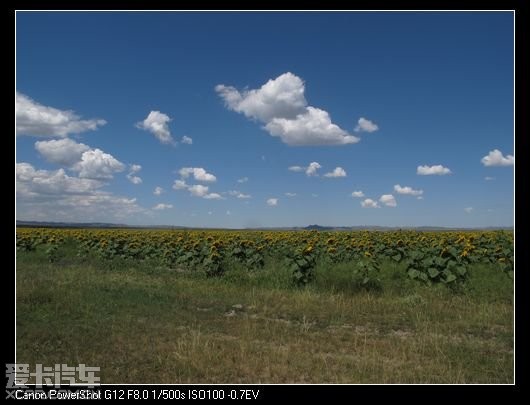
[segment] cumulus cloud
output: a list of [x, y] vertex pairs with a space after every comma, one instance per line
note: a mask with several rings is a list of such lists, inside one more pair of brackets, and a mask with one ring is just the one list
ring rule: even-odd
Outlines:
[[278, 204], [278, 198], [270, 198], [266, 201], [267, 203], [267, 205], [272, 206], [277, 206]]
[[236, 181], [239, 183], [244, 183], [248, 182], [249, 178], [248, 177], [244, 177], [239, 179]]
[[173, 208], [173, 206], [174, 205], [170, 204], [159, 203], [153, 207], [153, 210], [164, 210]]
[[305, 172], [307, 176], [313, 176], [317, 175], [317, 170], [321, 168], [322, 166], [317, 162], [311, 162], [307, 168], [306, 168]]
[[422, 165], [417, 167], [417, 174], [420, 175], [444, 175], [451, 174], [451, 170], [441, 165], [436, 165], [430, 166], [426, 165]]
[[257, 119], [263, 122], [267, 122], [276, 117], [293, 118], [304, 112], [307, 102], [304, 95], [305, 87], [302, 79], [292, 73], [288, 72], [268, 81], [260, 89], [246, 90], [242, 92], [231, 86], [219, 85], [215, 87], [216, 92], [224, 99], [227, 108], [239, 113], [243, 113], [246, 117]]
[[333, 178], [345, 177], [347, 176], [346, 172], [343, 168], [339, 167], [336, 167], [333, 171], [328, 173], [324, 174], [324, 177]]
[[123, 220], [131, 215], [136, 215], [146, 211], [136, 203], [136, 199], [118, 196], [100, 189], [107, 184], [100, 179], [74, 177], [67, 175], [62, 168], [54, 171], [38, 170], [28, 163], [17, 163], [16, 170], [17, 218], [31, 220], [90, 222], [112, 222], [118, 220]]
[[81, 156], [81, 160], [72, 166], [72, 170], [79, 172], [79, 177], [83, 178], [104, 179], [109, 179], [113, 178], [113, 174], [117, 172], [121, 172], [125, 169], [125, 165], [116, 159], [111, 155], [106, 153], [99, 149], [94, 149], [83, 152]]
[[294, 197], [298, 194], [295, 193], [287, 192], [284, 194], [288, 197]]
[[361, 206], [364, 208], [379, 208], [379, 206], [377, 202], [369, 198], [365, 199], [366, 200], [361, 201]]
[[494, 151], [490, 151], [488, 155], [483, 157], [481, 161], [484, 166], [514, 166], [514, 155], [509, 155], [503, 156], [502, 152], [497, 149], [492, 150]]
[[181, 180], [175, 180], [172, 188], [176, 190], [188, 190], [192, 196], [207, 199], [219, 200], [224, 198], [220, 194], [216, 193], [209, 193], [209, 187], [200, 184], [194, 185], [188, 185], [185, 181]]
[[134, 175], [142, 169], [141, 165], [134, 164], [130, 166], [130, 170], [126, 177], [131, 183], [136, 184], [141, 184], [143, 180], [139, 177]]
[[473, 207], [468, 207], [464, 208], [464, 211], [469, 214], [473, 211]]
[[309, 106], [305, 98], [305, 86], [303, 80], [299, 77], [289, 72], [270, 80], [258, 89], [246, 90], [241, 92], [234, 87], [221, 84], [216, 86], [215, 90], [225, 102], [227, 108], [236, 112], [241, 113], [247, 117], [265, 123], [264, 127], [271, 135], [279, 137], [284, 143], [295, 146], [310, 145], [341, 145], [359, 142], [359, 138], [349, 134], [332, 122], [328, 113], [323, 110]]
[[191, 185], [193, 186], [189, 186], [188, 189], [193, 196], [202, 197], [206, 196], [208, 193], [209, 188], [208, 186], [198, 185]]
[[81, 160], [83, 152], [90, 150], [90, 147], [84, 144], [76, 142], [68, 138], [64, 138], [66, 139], [43, 141], [37, 141], [35, 144], [35, 149], [49, 162], [68, 167]]
[[423, 194], [423, 190], [415, 190], [408, 186], [403, 187], [398, 184], [394, 185], [394, 190], [399, 194], [417, 196], [419, 196]]
[[182, 145], [183, 144], [187, 144], [189, 145], [193, 144], [193, 140], [192, 138], [187, 136], [183, 136], [181, 140]]
[[147, 118], [140, 122], [136, 123], [136, 127], [147, 131], [152, 133], [161, 143], [175, 145], [176, 143], [171, 135], [168, 124], [172, 120], [169, 116], [159, 111], [151, 111], [147, 117]]
[[251, 195], [242, 193], [240, 191], [234, 190], [230, 190], [232, 191], [228, 191], [228, 194], [235, 197], [239, 199], [248, 199], [252, 198]]
[[280, 137], [284, 143], [292, 146], [341, 145], [350, 144], [359, 142], [360, 138], [354, 136], [349, 134], [338, 126], [332, 123], [329, 115], [326, 111], [312, 107], [307, 107], [307, 111], [293, 119], [285, 118], [274, 118], [265, 125], [265, 127], [271, 135]]
[[49, 137], [65, 137], [71, 134], [76, 134], [91, 130], [95, 130], [100, 126], [105, 125], [106, 121], [102, 119], [98, 119], [82, 120], [77, 114], [72, 111], [59, 109], [42, 105], [22, 93], [16, 92], [16, 129], [17, 135], [25, 135]]
[[371, 133], [376, 131], [380, 128], [375, 123], [369, 120], [362, 117], [358, 120], [358, 124], [355, 128], [355, 132], [366, 132]]
[[164, 191], [162, 187], [157, 186], [157, 188], [156, 186], [153, 192], [154, 195], [160, 196]]
[[187, 189], [189, 186], [185, 181], [181, 180], [175, 180], [173, 185], [172, 188], [176, 190]]
[[201, 168], [196, 168], [187, 167], [179, 169], [179, 173], [182, 178], [187, 178], [191, 175], [193, 175], [193, 178], [198, 181], [209, 182], [215, 182], [217, 177], [212, 174], [208, 173], [207, 173], [205, 169]]
[[389, 194], [385, 195], [382, 195], [379, 200], [380, 202], [389, 207], [396, 207], [397, 205], [397, 203], [393, 195]]
[[356, 198], [360, 198], [365, 197], [365, 194], [361, 191], [353, 191], [351, 195], [352, 195], [352, 197]]

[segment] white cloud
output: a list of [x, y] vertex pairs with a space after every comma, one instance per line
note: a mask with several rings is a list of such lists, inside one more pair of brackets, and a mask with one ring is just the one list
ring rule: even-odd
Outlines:
[[425, 198], [422, 196], [418, 196], [417, 198], [418, 200], [422, 200]]
[[264, 128], [272, 135], [280, 137], [284, 143], [295, 146], [308, 145], [340, 145], [359, 142], [359, 138], [349, 134], [332, 122], [327, 112], [314, 107], [308, 106], [304, 95], [305, 87], [302, 79], [289, 72], [270, 80], [259, 89], [240, 91], [233, 87], [220, 84], [215, 87], [216, 92], [224, 99], [226, 107], [231, 110], [242, 113], [249, 118], [256, 119], [266, 124]]
[[385, 195], [382, 195], [379, 200], [380, 202], [389, 207], [396, 207], [397, 205], [397, 203], [393, 195], [389, 194]]
[[324, 174], [324, 177], [333, 178], [345, 177], [347, 176], [346, 172], [343, 168], [339, 167], [337, 167], [332, 171], [334, 172], [331, 172]]
[[267, 203], [267, 205], [272, 206], [277, 206], [278, 204], [278, 199], [276, 198], [270, 198], [266, 201]]
[[158, 196], [162, 194], [164, 191], [162, 187], [157, 186], [157, 188], [156, 186], [153, 192], [153, 194]]
[[300, 166], [291, 166], [287, 169], [294, 172], [301, 172], [305, 171], [305, 168]]
[[360, 198], [365, 197], [365, 194], [361, 191], [355, 191], [351, 193], [352, 197], [356, 198]]
[[133, 175], [136, 173], [140, 171], [142, 167], [141, 166], [141, 165], [134, 164], [130, 166], [130, 170], [126, 177], [131, 183], [136, 184], [140, 184], [142, 183], [142, 179], [140, 177]]
[[395, 185], [394, 186], [394, 190], [399, 194], [409, 195], [414, 196], [419, 196], [423, 194], [423, 190], [415, 190], [408, 186], [403, 187], [398, 184], [397, 184]]
[[198, 181], [209, 182], [215, 182], [217, 177], [212, 174], [208, 173], [207, 173], [205, 169], [201, 168], [197, 168], [185, 167], [187, 168], [182, 168], [179, 170], [179, 174], [180, 174], [182, 178], [187, 178], [191, 175], [193, 175], [194, 179]]
[[216, 193], [209, 193], [209, 187], [200, 184], [194, 185], [190, 185], [186, 184], [184, 180], [175, 180], [172, 188], [176, 190], [182, 190], [184, 189], [189, 191], [192, 196], [196, 197], [200, 197], [206, 199], [219, 200], [224, 198], [220, 194]]
[[45, 106], [33, 100], [22, 93], [16, 92], [16, 129], [17, 135], [25, 135], [55, 137], [65, 137], [71, 134], [76, 134], [91, 130], [96, 130], [98, 127], [106, 124], [105, 120], [99, 119], [81, 120], [79, 116], [72, 111], [66, 110], [61, 110], [51, 107]]
[[172, 206], [174, 205], [170, 204], [159, 203], [153, 207], [153, 210], [161, 210], [170, 209], [174, 207]]
[[125, 165], [116, 159], [112, 155], [105, 153], [99, 149], [94, 149], [83, 152], [81, 156], [81, 160], [72, 166], [72, 170], [79, 172], [79, 177], [83, 178], [104, 179], [111, 179], [114, 173], [123, 171], [125, 169]]
[[183, 144], [187, 144], [189, 145], [193, 144], [193, 140], [192, 138], [187, 136], [183, 136], [181, 139], [181, 143]]
[[307, 176], [313, 176], [317, 175], [317, 170], [321, 168], [322, 166], [317, 162], [311, 162], [307, 168], [306, 168], [305, 172]]
[[242, 193], [240, 191], [234, 190], [230, 190], [232, 191], [228, 191], [228, 194], [232, 196], [234, 196], [239, 199], [248, 199], [252, 198], [251, 195]]
[[369, 198], [362, 201], [361, 202], [361, 206], [364, 208], [379, 208], [379, 206], [377, 202]]
[[292, 166], [288, 167], [289, 172], [290, 171], [297, 172], [305, 172], [307, 176], [318, 176], [317, 170], [323, 167], [317, 162], [312, 162], [307, 166], [303, 166], [305, 167], [299, 166]]
[[223, 98], [227, 107], [232, 110], [241, 113], [250, 118], [258, 119], [263, 122], [267, 122], [276, 117], [293, 118], [299, 114], [304, 112], [307, 104], [304, 94], [305, 89], [302, 79], [292, 73], [288, 72], [268, 81], [260, 89], [248, 90], [240, 92], [235, 88], [231, 86], [219, 85], [215, 87], [216, 92]]
[[187, 189], [188, 189], [189, 185], [184, 182], [186, 181], [180, 180], [175, 180], [173, 185], [172, 188], [176, 190]]
[[369, 120], [362, 117], [358, 120], [358, 124], [355, 128], [355, 132], [367, 132], [369, 133], [377, 131], [380, 128], [375, 123]]
[[464, 211], [469, 214], [473, 211], [473, 207], [468, 207], [464, 208]]
[[429, 166], [427, 165], [417, 166], [417, 174], [420, 175], [443, 175], [450, 174], [451, 170], [441, 165], [437, 165]]
[[198, 185], [191, 185], [193, 186], [189, 186], [188, 189], [193, 196], [202, 197], [206, 196], [208, 193], [209, 188], [208, 186]]
[[497, 149], [493, 149], [495, 150], [489, 152], [489, 154], [481, 159], [482, 164], [485, 166], [514, 166], [514, 155], [509, 155], [503, 156], [502, 152]]
[[211, 199], [220, 200], [224, 198], [220, 195], [221, 194], [216, 193], [211, 193], [204, 195], [203, 198], [207, 199]]
[[230, 216], [231, 215], [231, 211], [229, 210], [227, 210], [226, 213], [227, 216]]
[[110, 222], [123, 221], [133, 215], [146, 212], [143, 208], [137, 205], [136, 199], [118, 196], [100, 189], [106, 184], [101, 180], [68, 176], [62, 168], [56, 171], [36, 170], [30, 163], [17, 163], [16, 168], [16, 187], [17, 219], [53, 221], [86, 222]]
[[76, 142], [68, 138], [64, 138], [66, 139], [43, 141], [37, 141], [35, 144], [35, 149], [49, 162], [69, 167], [81, 160], [82, 153], [90, 149], [90, 147], [84, 144]]
[[298, 194], [295, 193], [287, 192], [284, 194], [288, 197], [294, 197]]
[[172, 137], [169, 129], [168, 124], [171, 120], [169, 116], [159, 111], [151, 111], [145, 120], [137, 123], [136, 126], [137, 128], [145, 130], [152, 133], [161, 143], [165, 144], [169, 144], [176, 145], [175, 141]]
[[239, 179], [236, 181], [239, 183], [244, 183], [248, 182], [249, 178], [248, 177], [244, 177]]
[[495, 180], [495, 177], [494, 177], [487, 176], [483, 179], [487, 181], [491, 181]]
[[329, 115], [326, 111], [312, 107], [307, 107], [306, 112], [298, 115], [295, 119], [283, 118], [274, 118], [264, 126], [271, 135], [280, 137], [284, 143], [292, 146], [321, 145], [342, 145], [356, 143], [361, 139], [349, 134], [338, 126], [332, 123]]

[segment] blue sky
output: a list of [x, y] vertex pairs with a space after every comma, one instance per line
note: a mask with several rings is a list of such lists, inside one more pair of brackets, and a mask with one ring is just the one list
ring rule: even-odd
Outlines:
[[17, 219], [26, 220], [160, 224], [207, 227], [250, 227], [323, 225], [442, 226], [480, 227], [513, 225], [514, 130], [513, 125], [513, 17], [511, 12], [407, 13], [374, 12], [306, 13], [194, 13], [182, 12], [146, 13], [40, 13], [18, 12], [16, 18], [16, 153]]

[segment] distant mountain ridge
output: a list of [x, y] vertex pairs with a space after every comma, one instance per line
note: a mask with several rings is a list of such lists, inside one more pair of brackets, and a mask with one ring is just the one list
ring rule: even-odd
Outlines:
[[[396, 227], [362, 225], [360, 226], [323, 226], [315, 224], [304, 227], [269, 227], [241, 228], [239, 229], [254, 230], [306, 230], [329, 231], [343, 231], [366, 230], [388, 231], [399, 230], [435, 231], [454, 230], [513, 230], [513, 227], [492, 227], [468, 228], [425, 226], [414, 227], [410, 226]], [[199, 228], [168, 225], [145, 225], [147, 226], [108, 223], [90, 222], [85, 223], [67, 222], [35, 221], [28, 221], [16, 220], [16, 227], [38, 227], [61, 228], [99, 228], [104, 229], [109, 228], [151, 229], [233, 229], [231, 228]]]

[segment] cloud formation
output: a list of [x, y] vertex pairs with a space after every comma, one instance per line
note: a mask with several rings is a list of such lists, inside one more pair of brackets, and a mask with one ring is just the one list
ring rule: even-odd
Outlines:
[[43, 141], [37, 141], [35, 144], [35, 148], [48, 162], [67, 167], [71, 166], [81, 160], [82, 153], [91, 149], [90, 147], [84, 144], [76, 142], [68, 138], [64, 138], [66, 139]]
[[351, 195], [354, 198], [360, 198], [365, 197], [365, 194], [361, 191], [353, 191]]
[[267, 203], [267, 205], [272, 206], [277, 206], [278, 204], [278, 200], [279, 202], [278, 198], [270, 198], [266, 201]]
[[489, 152], [489, 154], [481, 159], [482, 164], [487, 167], [492, 166], [514, 166], [514, 156], [512, 155], [503, 156], [502, 152], [497, 149], [493, 149], [495, 150]]
[[369, 120], [362, 117], [358, 120], [358, 124], [353, 131], [358, 132], [366, 132], [371, 133], [376, 131], [380, 128], [375, 123]]
[[153, 207], [153, 210], [164, 210], [173, 208], [173, 206], [174, 205], [170, 204], [159, 203]]
[[172, 120], [169, 116], [159, 111], [152, 111], [148, 114], [147, 118], [140, 122], [136, 123], [136, 127], [147, 131], [153, 134], [161, 143], [175, 145], [176, 143], [171, 135], [168, 124]]
[[96, 149], [85, 151], [81, 156], [81, 160], [73, 165], [71, 168], [74, 171], [78, 172], [78, 176], [81, 178], [104, 179], [112, 179], [114, 173], [124, 171], [126, 166], [111, 155], [102, 151], [102, 150], [96, 148]]
[[398, 184], [394, 185], [394, 190], [399, 194], [415, 196], [419, 196], [423, 194], [423, 190], [415, 190], [408, 186], [403, 187]]
[[38, 170], [28, 163], [16, 163], [16, 170], [17, 218], [24, 219], [53, 221], [86, 222], [113, 222], [123, 220], [132, 215], [143, 214], [146, 210], [136, 204], [136, 199], [118, 196], [100, 189], [107, 184], [101, 179], [84, 178], [68, 176], [63, 168], [54, 171]]
[[162, 187], [157, 186], [157, 188], [156, 186], [153, 192], [154, 195], [160, 196], [164, 191]]
[[377, 202], [369, 198], [365, 199], [366, 200], [361, 201], [361, 206], [364, 208], [379, 208], [379, 206]]
[[204, 168], [198, 168], [186, 167], [180, 169], [179, 172], [180, 176], [185, 179], [192, 175], [195, 180], [205, 182], [216, 182], [216, 176], [210, 173], [207, 173]]
[[451, 170], [441, 165], [437, 165], [429, 166], [427, 165], [417, 166], [417, 174], [420, 175], [444, 175], [451, 174]]
[[385, 195], [382, 195], [379, 200], [380, 202], [389, 207], [396, 207], [397, 205], [397, 203], [393, 195], [389, 194]]
[[324, 173], [324, 177], [331, 178], [336, 178], [345, 177], [347, 176], [346, 172], [343, 168], [339, 167], [336, 167], [333, 171], [325, 174]]
[[72, 111], [59, 109], [42, 105], [22, 93], [16, 92], [16, 131], [17, 135], [25, 135], [47, 137], [65, 137], [71, 134], [75, 134], [98, 129], [98, 127], [106, 124], [106, 120], [98, 119], [82, 120], [77, 114]]
[[134, 164], [130, 166], [130, 170], [126, 177], [131, 183], [136, 184], [140, 184], [142, 183], [142, 179], [139, 177], [134, 175], [140, 171], [142, 167], [140, 165]]
[[215, 87], [216, 91], [224, 101], [227, 108], [264, 123], [264, 128], [273, 136], [279, 137], [284, 143], [294, 146], [317, 145], [340, 145], [357, 143], [360, 139], [348, 133], [332, 122], [328, 112], [308, 105], [305, 95], [305, 86], [302, 78], [288, 72], [270, 80], [258, 89], [239, 91], [234, 87], [220, 84]]
[[189, 145], [193, 144], [193, 140], [192, 138], [187, 136], [183, 136], [181, 140], [182, 145], [183, 144], [187, 144]]

